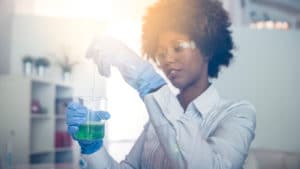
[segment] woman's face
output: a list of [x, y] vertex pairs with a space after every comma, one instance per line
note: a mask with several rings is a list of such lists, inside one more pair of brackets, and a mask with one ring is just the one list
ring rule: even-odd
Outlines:
[[159, 66], [174, 86], [181, 90], [194, 85], [200, 84], [201, 79], [205, 80], [208, 78], [207, 71], [208, 67], [208, 63], [206, 58], [204, 58], [199, 49], [198, 49], [193, 41], [191, 41], [187, 35], [176, 32], [169, 31], [162, 34], [161, 35], [158, 40], [158, 47], [156, 51], [156, 60]]

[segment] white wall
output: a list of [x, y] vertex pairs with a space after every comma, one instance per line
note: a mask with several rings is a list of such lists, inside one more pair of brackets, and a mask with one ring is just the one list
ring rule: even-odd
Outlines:
[[216, 86], [224, 96], [232, 98], [245, 98], [253, 103], [257, 110], [257, 125], [256, 138], [252, 147], [277, 149], [295, 152], [300, 152], [300, 127], [299, 123], [300, 117], [300, 75], [300, 70], [299, 66], [300, 60], [300, 32], [288, 31], [261, 31], [245, 29], [236, 29], [234, 31], [234, 39], [237, 45], [236, 56], [230, 68], [226, 69], [221, 73], [219, 78], [216, 82]]
[[8, 73], [10, 68], [9, 68], [10, 44], [10, 40], [12, 24], [11, 21], [13, 10], [13, 1], [9, 0], [1, 0], [0, 3], [0, 74]]
[[[90, 94], [92, 85], [93, 75], [95, 68], [93, 64], [85, 59], [85, 51], [93, 36], [103, 30], [105, 26], [103, 23], [91, 20], [77, 19], [68, 19], [60, 17], [46, 17], [27, 15], [13, 15], [12, 26], [11, 48], [10, 63], [11, 61], [10, 73], [13, 74], [18, 75], [22, 74], [22, 58], [25, 55], [31, 55], [35, 57], [39, 57], [41, 56], [49, 58], [51, 61], [51, 65], [48, 71], [48, 79], [61, 80], [61, 70], [57, 64], [57, 58], [60, 59], [63, 55], [63, 50], [66, 49], [72, 60], [82, 62], [75, 66], [73, 80], [76, 88], [75, 95], [83, 95]], [[100, 76], [96, 76], [96, 93], [100, 95], [105, 95], [105, 82]]]
[[244, 21], [245, 13], [243, 8], [242, 7], [242, 2], [240, 1], [224, 0], [223, 0], [223, 4], [225, 9], [227, 10], [230, 16], [231, 20], [233, 24], [234, 25], [239, 26], [243, 26], [245, 24]]

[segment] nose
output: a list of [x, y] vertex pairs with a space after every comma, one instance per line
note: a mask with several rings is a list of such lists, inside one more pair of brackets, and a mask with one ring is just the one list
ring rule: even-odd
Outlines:
[[169, 48], [166, 54], [165, 59], [164, 59], [166, 64], [170, 64], [175, 62], [176, 60], [176, 55], [174, 51], [170, 49]]
[[166, 64], [170, 64], [175, 62], [175, 61], [174, 57], [169, 54], [165, 57], [165, 61], [164, 61]]

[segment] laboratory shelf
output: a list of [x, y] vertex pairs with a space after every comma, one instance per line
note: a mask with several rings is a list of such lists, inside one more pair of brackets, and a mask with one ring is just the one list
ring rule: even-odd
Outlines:
[[72, 163], [73, 159], [73, 155], [71, 151], [65, 151], [61, 152], [56, 152], [55, 155], [55, 163]]
[[[72, 85], [71, 85], [67, 83], [57, 83], [55, 87], [55, 114], [54, 112], [55, 118], [55, 132], [54, 136], [55, 146], [55, 155], [54, 162], [57, 163], [71, 163], [76, 159], [74, 159], [76, 155], [75, 155], [71, 137], [67, 132], [66, 119], [66, 114], [65, 112], [68, 104], [73, 98], [73, 90]], [[77, 156], [79, 155], [78, 153]]]
[[73, 85], [69, 82], [59, 81], [61, 82], [56, 82], [56, 86], [59, 87], [64, 88], [68, 90], [68, 89], [72, 89], [73, 87]]
[[0, 89], [1, 93], [0, 98], [0, 102], [1, 112], [6, 112], [2, 118], [8, 120], [3, 120], [0, 126], [1, 135], [0, 140], [3, 144], [6, 140], [4, 138], [8, 137], [9, 133], [8, 131], [13, 131], [15, 134], [13, 140], [13, 148], [18, 153], [15, 153], [14, 159], [17, 163], [33, 165], [38, 164], [54, 164], [58, 162], [61, 163], [76, 163], [75, 160], [79, 158], [80, 153], [77, 145], [71, 144], [70, 138], [67, 137], [66, 119], [64, 111], [66, 104], [73, 98], [73, 88], [71, 84], [59, 81], [50, 80], [46, 77], [42, 78], [38, 77], [28, 77], [13, 75], [0, 75]]
[[52, 118], [48, 115], [46, 114], [31, 114], [31, 119], [36, 120], [48, 120]]
[[66, 116], [64, 115], [56, 115], [55, 119], [56, 117], [56, 120], [66, 120]]
[[33, 82], [47, 84], [52, 84], [53, 82], [51, 80], [36, 76], [29, 76], [31, 77], [26, 77]]
[[39, 152], [31, 153], [30, 156], [30, 163], [35, 164], [50, 163], [52, 163], [53, 162], [55, 157], [54, 156], [54, 152], [52, 151], [46, 151], [44, 152]]
[[55, 151], [56, 152], [61, 152], [72, 151], [73, 150], [72, 147], [64, 147], [60, 148], [56, 148]]
[[40, 151], [37, 150], [30, 153], [30, 155], [36, 155], [49, 154], [53, 154], [54, 152], [54, 150], [53, 149], [49, 150], [51, 149], [47, 150], [38, 150]]

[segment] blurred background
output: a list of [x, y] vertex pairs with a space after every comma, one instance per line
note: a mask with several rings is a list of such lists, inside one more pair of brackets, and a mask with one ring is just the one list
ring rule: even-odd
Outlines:
[[[129, 151], [135, 140], [139, 135], [148, 119], [146, 111], [137, 93], [124, 83], [119, 73], [114, 69], [110, 78], [104, 78], [97, 74], [96, 67], [85, 56], [86, 48], [94, 36], [104, 32], [108, 32], [122, 40], [139, 54], [142, 17], [146, 8], [157, 0], [112, 0], [108, 1], [100, 0], [0, 0], [0, 157], [0, 168], [16, 167], [21, 168], [77, 168], [79, 153], [79, 147], [66, 133], [65, 116], [64, 112], [66, 104], [75, 96], [85, 96], [92, 95], [94, 86], [94, 95], [106, 97], [108, 101], [108, 109], [112, 116], [106, 125], [106, 134], [105, 143], [108, 150], [117, 161], [121, 161]], [[215, 85], [223, 97], [248, 100], [254, 104], [257, 110], [257, 121], [256, 138], [252, 144], [245, 168], [252, 169], [300, 169], [300, 95], [300, 67], [300, 0], [221, 0], [228, 11], [233, 23], [232, 29], [234, 40], [236, 44], [235, 57], [229, 69], [223, 69], [218, 79], [214, 80]]]

